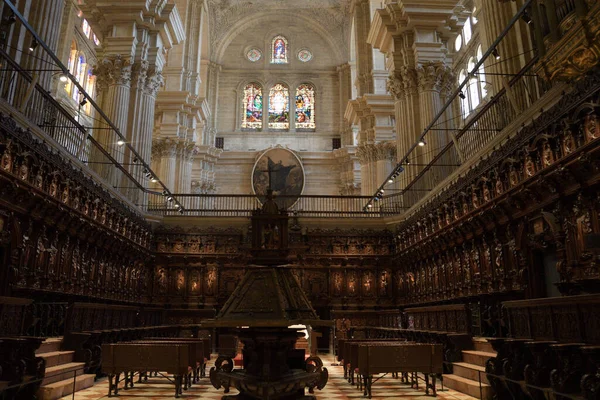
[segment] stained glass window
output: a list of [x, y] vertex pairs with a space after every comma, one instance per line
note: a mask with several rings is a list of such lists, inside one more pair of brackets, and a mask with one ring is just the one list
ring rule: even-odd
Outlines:
[[288, 87], [282, 84], [277, 84], [269, 91], [269, 129], [289, 129], [289, 91]]
[[247, 59], [252, 62], [256, 62], [260, 60], [262, 57], [262, 53], [259, 49], [255, 48], [249, 49], [246, 55]]
[[315, 115], [314, 110], [315, 94], [314, 87], [309, 84], [301, 84], [296, 91], [296, 107], [295, 116], [296, 128], [305, 129], [315, 129]]
[[271, 63], [280, 64], [288, 64], [288, 42], [286, 38], [282, 36], [276, 36], [272, 42], [272, 54]]
[[88, 38], [90, 38], [91, 28], [87, 20], [85, 19], [84, 18], [82, 24], [82, 28], [84, 35]]
[[302, 62], [309, 62], [313, 57], [312, 53], [308, 50], [307, 49], [303, 49], [298, 52], [298, 59]]
[[[85, 90], [91, 97], [95, 97], [95, 86], [96, 78], [93, 74], [93, 70], [92, 68], [88, 68], [87, 78], [86, 81], [85, 86]], [[91, 105], [88, 101], [84, 106], [85, 112], [89, 114], [91, 110]]]
[[242, 123], [242, 128], [255, 129], [262, 129], [263, 105], [263, 100], [262, 89], [257, 83], [250, 83], [245, 87], [244, 92], [243, 107], [244, 111]]
[[[84, 56], [80, 54], [77, 58], [75, 68], [74, 75], [77, 81], [83, 86], [86, 74], [86, 61]], [[80, 102], [79, 95], [79, 90], [77, 86], [73, 85], [71, 94], [73, 99]]]

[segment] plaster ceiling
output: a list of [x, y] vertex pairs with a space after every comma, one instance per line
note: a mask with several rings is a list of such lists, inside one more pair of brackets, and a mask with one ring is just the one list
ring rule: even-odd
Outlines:
[[238, 29], [241, 21], [246, 21], [251, 18], [259, 19], [264, 16], [283, 15], [300, 15], [313, 21], [329, 34], [332, 40], [341, 49], [346, 49], [349, 38], [350, 26], [350, 9], [352, 0], [209, 0], [209, 7], [211, 19], [211, 49], [216, 52], [223, 43], [225, 38]]

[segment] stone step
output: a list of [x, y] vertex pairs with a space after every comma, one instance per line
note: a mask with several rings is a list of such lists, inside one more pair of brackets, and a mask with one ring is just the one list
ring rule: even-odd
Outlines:
[[479, 381], [476, 381], [452, 374], [443, 374], [443, 382], [444, 386], [475, 398], [479, 399], [488, 400], [492, 400], [492, 389], [490, 385], [481, 383], [481, 388]]
[[46, 368], [45, 377], [42, 382], [42, 386], [71, 378], [72, 379], [76, 373], [77, 377], [78, 376], [83, 374], [83, 368], [86, 363], [80, 362], [72, 362], [63, 364], [48, 368]]
[[485, 373], [485, 367], [477, 365], [464, 362], [453, 362], [453, 374], [462, 377], [473, 380], [478, 382], [480, 378], [483, 383], [489, 384], [487, 377]]
[[46, 361], [46, 368], [53, 367], [58, 365], [72, 362], [74, 357], [74, 351], [56, 351], [52, 352], [42, 353], [37, 354], [37, 356], [45, 359]]
[[486, 338], [480, 337], [474, 337], [473, 340], [474, 350], [479, 351], [487, 352], [491, 353], [495, 353], [491, 344], [491, 343], [488, 342]]
[[36, 351], [36, 355], [52, 352], [60, 351], [63, 339], [62, 337], [57, 337], [59, 338], [47, 338], [40, 346]]
[[[37, 400], [56, 400], [73, 393], [73, 378], [71, 378], [41, 386], [38, 390], [37, 395]], [[84, 374], [76, 377], [75, 382], [75, 392], [91, 387], [94, 383], [95, 374]]]
[[471, 364], [479, 365], [480, 366], [485, 367], [487, 360], [493, 357], [496, 357], [496, 353], [492, 353], [488, 352], [473, 350], [463, 350], [462, 353], [463, 358], [463, 362]]

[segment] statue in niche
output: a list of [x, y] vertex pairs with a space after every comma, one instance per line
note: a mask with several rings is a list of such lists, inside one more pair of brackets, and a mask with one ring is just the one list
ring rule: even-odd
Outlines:
[[462, 211], [463, 215], [464, 215], [468, 214], [469, 210], [469, 206], [467, 201], [466, 198], [463, 198], [462, 203]]
[[479, 198], [476, 187], [473, 187], [472, 192], [472, 202], [473, 208], [477, 208], [480, 206], [479, 202]]
[[566, 155], [571, 154], [574, 150], [576, 146], [575, 143], [571, 130], [569, 126], [566, 126], [563, 141], [563, 149], [564, 155]]
[[27, 181], [29, 177], [29, 173], [28, 160], [26, 159], [21, 165], [19, 169], [19, 178], [25, 181]]
[[487, 183], [484, 183], [483, 188], [483, 198], [484, 202], [489, 202], [491, 199], [491, 195], [489, 187]]
[[200, 278], [198, 272], [194, 270], [191, 275], [190, 281], [191, 283], [190, 287], [191, 289], [191, 293], [194, 294], [198, 294], [200, 290]]
[[64, 188], [62, 193], [61, 200], [63, 203], [67, 204], [69, 201], [70, 194], [69, 191], [69, 186], [67, 183]]
[[387, 293], [388, 287], [388, 273], [385, 269], [381, 274], [380, 285], [380, 293], [382, 296], [386, 296], [388, 292]]
[[217, 269], [215, 265], [212, 265], [208, 267], [207, 276], [207, 294], [210, 296], [214, 295], [217, 276]]
[[519, 178], [518, 173], [514, 165], [512, 165], [509, 174], [509, 181], [512, 187], [516, 186], [519, 182]]
[[371, 294], [372, 286], [372, 276], [371, 272], [367, 272], [364, 277], [365, 281], [364, 286], [366, 295], [370, 295]]
[[160, 293], [166, 293], [167, 291], [167, 275], [165, 270], [161, 268], [161, 269], [158, 270], [158, 282]]
[[180, 270], [177, 271], [176, 285], [178, 292], [183, 292], [185, 288], [185, 276], [184, 271]]
[[0, 163], [3, 170], [8, 171], [12, 171], [13, 165], [12, 143], [13, 142], [9, 141], [3, 155]]
[[335, 294], [337, 295], [341, 295], [342, 291], [342, 280], [343, 280], [341, 272], [337, 272], [335, 273], [334, 282], [334, 286]]
[[40, 189], [41, 191], [43, 188], [43, 184], [44, 180], [43, 175], [43, 169], [44, 168], [40, 167], [37, 172], [36, 175], [35, 180], [34, 178], [36, 188]]
[[544, 167], [547, 167], [554, 163], [554, 157], [550, 144], [546, 141], [543, 146], [542, 153], [542, 158]]
[[503, 192], [503, 183], [501, 177], [498, 175], [496, 179], [495, 187], [496, 195], [501, 195]]
[[598, 119], [597, 115], [595, 113], [588, 115], [585, 119], [584, 128], [586, 135], [586, 136], [589, 141], [597, 139], [599, 137], [598, 128]]
[[356, 278], [354, 273], [351, 273], [348, 280], [348, 291], [351, 296], [354, 296], [356, 292]]
[[535, 168], [535, 164], [530, 154], [526, 156], [525, 167], [525, 173], [527, 177], [532, 177], [536, 172]]
[[54, 175], [51, 182], [49, 190], [49, 194], [53, 197], [56, 197], [58, 193], [58, 176], [56, 175]]

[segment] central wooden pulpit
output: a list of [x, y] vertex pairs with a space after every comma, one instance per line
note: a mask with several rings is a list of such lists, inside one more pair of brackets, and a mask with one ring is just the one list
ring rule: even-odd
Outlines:
[[319, 358], [314, 355], [305, 359], [305, 349], [295, 349], [296, 340], [302, 335], [297, 329], [287, 328], [292, 325], [319, 326], [331, 326], [333, 322], [320, 320], [291, 270], [280, 265], [286, 263], [287, 251], [287, 213], [280, 211], [269, 192], [265, 204], [252, 216], [254, 260], [264, 266], [252, 266], [215, 319], [202, 327], [226, 328], [237, 336], [243, 344], [243, 369], [234, 369], [232, 354], [220, 354], [210, 372], [210, 381], [217, 390], [223, 386], [227, 394], [232, 386], [240, 391], [239, 395], [223, 397], [239, 399], [289, 400], [314, 398], [305, 394], [305, 387], [312, 393], [315, 388], [322, 389], [328, 381], [328, 372]]

